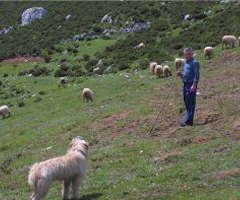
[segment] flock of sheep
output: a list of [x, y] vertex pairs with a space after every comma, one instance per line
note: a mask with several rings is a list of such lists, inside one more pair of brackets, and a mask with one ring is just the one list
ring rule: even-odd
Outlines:
[[[172, 75], [171, 70], [171, 68], [167, 65], [163, 65], [165, 66], [160, 65], [155, 62], [151, 62], [149, 67], [153, 74], [155, 74], [157, 78], [159, 78], [163, 76], [167, 77]], [[222, 49], [226, 48], [235, 47], [235, 45], [237, 41], [236, 37], [233, 35], [226, 35], [222, 37]], [[82, 95], [83, 101], [93, 101], [93, 92], [88, 88], [84, 88], [82, 92]], [[214, 48], [209, 46], [204, 48], [204, 55], [205, 59], [209, 59], [213, 58]], [[1, 114], [3, 118], [9, 117], [11, 116], [9, 108], [7, 105], [2, 105], [0, 108], [0, 116]], [[177, 70], [178, 70], [184, 65], [185, 61], [185, 60], [180, 58], [176, 58], [174, 62], [174, 64]], [[60, 85], [65, 86], [67, 82], [67, 77], [61, 77], [60, 80]], [[145, 43], [141, 43], [134, 48], [145, 48]], [[95, 68], [95, 73], [101, 69]], [[239, 45], [240, 47], [240, 36], [238, 39]]]
[[[161, 66], [163, 65], [159, 65], [155, 62], [150, 62], [150, 63], [149, 67], [153, 74], [155, 74], [157, 78], [159, 78], [163, 75], [166, 77], [171, 76], [171, 68], [167, 65]], [[222, 37], [222, 49], [227, 48], [234, 48], [237, 41], [236, 37], [233, 35], [226, 35]], [[209, 59], [213, 58], [214, 52], [214, 48], [210, 46], [208, 46], [204, 48], [204, 57], [205, 59]], [[180, 69], [184, 64], [186, 59], [176, 58], [174, 62], [174, 64], [177, 70], [181, 70]], [[239, 45], [240, 47], [240, 36], [238, 39]]]

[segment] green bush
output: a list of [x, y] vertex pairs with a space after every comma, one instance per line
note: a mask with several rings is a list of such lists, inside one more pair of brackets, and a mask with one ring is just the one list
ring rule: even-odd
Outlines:
[[38, 102], [42, 100], [43, 99], [39, 96], [36, 96], [34, 100], [34, 102]]
[[38, 95], [44, 95], [48, 93], [45, 91], [40, 90], [38, 93], [40, 94]]
[[88, 54], [84, 54], [83, 57], [84, 62], [85, 61], [89, 61], [90, 60], [90, 56]]
[[22, 99], [18, 100], [17, 99], [17, 103], [18, 107], [22, 107], [25, 106], [24, 100]]
[[66, 63], [60, 64], [60, 68], [59, 66], [60, 70], [65, 71], [67, 71], [71, 68], [66, 64], [64, 64]]

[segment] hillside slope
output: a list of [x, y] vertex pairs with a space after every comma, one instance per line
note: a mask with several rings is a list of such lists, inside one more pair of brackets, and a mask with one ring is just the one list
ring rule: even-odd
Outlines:
[[[156, 79], [149, 70], [144, 70], [137, 73], [120, 73], [98, 77], [72, 79], [66, 88], [58, 87], [58, 80], [52, 77], [28, 77], [16, 78], [19, 69], [13, 68], [13, 76], [3, 78], [3, 82], [7, 90], [15, 85], [18, 89], [23, 89], [31, 94], [29, 98], [24, 98], [25, 105], [21, 107], [15, 105], [15, 100], [21, 93], [7, 99], [14, 105], [10, 108], [13, 116], [5, 120], [1, 120], [0, 151], [0, 173], [1, 179], [0, 188], [0, 198], [8, 200], [12, 199], [25, 200], [30, 196], [31, 190], [27, 183], [27, 175], [31, 164], [56, 156], [64, 154], [71, 138], [80, 135], [90, 142], [91, 146], [88, 177], [81, 191], [84, 199], [219, 199], [240, 198], [238, 186], [239, 178], [239, 117], [239, 68], [240, 50], [236, 49], [223, 51], [217, 48], [213, 60], [205, 61], [201, 52], [196, 52], [201, 63], [201, 79], [199, 87], [200, 95], [197, 99], [197, 109], [194, 127], [180, 128], [179, 124], [183, 116], [183, 107], [181, 89], [182, 84], [180, 79], [169, 97], [168, 104], [157, 122], [153, 135], [149, 135], [149, 130], [169, 88], [173, 77]], [[95, 94], [93, 103], [85, 104], [80, 100], [82, 87], [90, 87]], [[46, 200], [56, 200], [60, 198], [60, 183], [52, 185]], [[1, 66], [2, 73], [10, 66]]]
[[[128, 2], [34, 2], [34, 6], [44, 6], [49, 12], [42, 20], [38, 20], [25, 27], [21, 27], [16, 31], [0, 36], [0, 59], [26, 55], [30, 56], [0, 63], [0, 105], [6, 104], [10, 107], [11, 117], [6, 119], [0, 119], [0, 200], [28, 200], [32, 191], [27, 181], [30, 166], [34, 163], [65, 154], [73, 137], [80, 136], [90, 142], [90, 154], [88, 176], [80, 190], [83, 200], [100, 199], [121, 199], [128, 200], [139, 199], [156, 200], [163, 199], [190, 200], [194, 199], [219, 200], [240, 199], [239, 185], [240, 167], [239, 157], [240, 123], [239, 73], [240, 47], [222, 50], [219, 44], [223, 34], [240, 35], [238, 3], [221, 4], [216, 2]], [[176, 78], [172, 59], [181, 52], [185, 46], [192, 46], [200, 62], [201, 72], [195, 122], [194, 126], [181, 128], [179, 125], [185, 112], [182, 96], [182, 81], [178, 78], [165, 107], [157, 122], [152, 135], [149, 131], [171, 85]], [[134, 33], [118, 35], [114, 34], [107, 37], [100, 34], [97, 39], [86, 38], [78, 42], [73, 41], [73, 36], [82, 32], [110, 28], [121, 29], [122, 24], [111, 25], [99, 22], [100, 18], [110, 11], [114, 18], [126, 22], [151, 22], [151, 28]], [[1, 28], [14, 24], [18, 27], [19, 17], [23, 10], [33, 5], [33, 2], [0, 2]], [[160, 63], [167, 61], [173, 72], [173, 76], [166, 78], [156, 78], [148, 68], [149, 62], [154, 60]], [[59, 200], [61, 195], [61, 183], [53, 183], [45, 200]], [[87, 103], [82, 102], [81, 91], [88, 86], [94, 93], [93, 102]], [[203, 46], [211, 45], [215, 47], [214, 58], [206, 61], [203, 56]], [[98, 65], [102, 70], [112, 65], [112, 73], [104, 73], [99, 76], [94, 74], [92, 70], [102, 58], [102, 64]], [[64, 87], [60, 83], [58, 76], [68, 76], [68, 83]], [[146, 43], [146, 48], [137, 51], [134, 46], [142, 42]], [[49, 58], [45, 63], [42, 58], [29, 57], [43, 54]], [[189, 14], [196, 18], [183, 22], [184, 15]], [[73, 14], [69, 22], [65, 24], [67, 14]], [[55, 28], [64, 24], [61, 30]], [[13, 12], [9, 18], [7, 12]], [[203, 16], [204, 11], [209, 13]]]

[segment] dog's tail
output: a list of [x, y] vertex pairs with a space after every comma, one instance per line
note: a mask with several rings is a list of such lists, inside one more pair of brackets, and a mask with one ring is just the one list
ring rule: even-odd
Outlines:
[[37, 183], [39, 174], [37, 172], [39, 171], [35, 169], [38, 167], [38, 163], [36, 163], [31, 167], [28, 178], [28, 182], [34, 189], [37, 188]]

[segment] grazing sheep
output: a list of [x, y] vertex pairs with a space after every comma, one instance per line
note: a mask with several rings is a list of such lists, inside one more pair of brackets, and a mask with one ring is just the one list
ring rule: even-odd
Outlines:
[[171, 75], [171, 70], [169, 66], [168, 65], [164, 65], [163, 68], [163, 73], [165, 77], [171, 76], [172, 74]]
[[87, 103], [89, 100], [93, 101], [92, 95], [93, 97], [93, 92], [88, 88], [84, 88], [82, 94], [83, 100], [84, 102], [86, 99]]
[[135, 45], [135, 49], [141, 49], [146, 47], [144, 43], [141, 43], [136, 46]]
[[213, 47], [207, 46], [209, 47], [205, 47], [204, 50], [204, 56], [206, 60], [207, 58], [208, 56], [208, 60], [209, 59], [213, 57], [214, 50]]
[[150, 66], [149, 67], [151, 70], [154, 75], [154, 71], [157, 64], [156, 62], [150, 62]]
[[230, 47], [234, 48], [235, 46], [236, 41], [237, 41], [235, 36], [231, 35], [226, 35], [222, 37], [222, 49], [225, 47], [223, 46]]
[[163, 72], [163, 67], [160, 65], [156, 65], [155, 69], [155, 73], [156, 77], [160, 78], [162, 76]]
[[98, 67], [93, 69], [93, 73], [96, 74], [100, 75], [101, 73], [101, 69]]
[[67, 83], [67, 77], [60, 77], [60, 82], [62, 86], [65, 86]]
[[9, 118], [11, 114], [10, 115], [9, 107], [6, 105], [4, 105], [0, 107], [0, 116], [1, 114], [3, 119], [4, 118], [6, 117], [7, 114]]
[[185, 63], [186, 62], [185, 59], [177, 58], [176, 57], [174, 63], [177, 70], [180, 70], [181, 68]]

